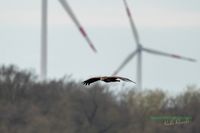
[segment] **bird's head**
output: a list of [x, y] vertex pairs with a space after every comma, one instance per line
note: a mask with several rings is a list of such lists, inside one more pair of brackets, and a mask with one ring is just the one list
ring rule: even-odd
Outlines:
[[108, 76], [106, 76], [100, 77], [100, 81], [101, 79], [102, 81], [106, 79], [107, 77]]

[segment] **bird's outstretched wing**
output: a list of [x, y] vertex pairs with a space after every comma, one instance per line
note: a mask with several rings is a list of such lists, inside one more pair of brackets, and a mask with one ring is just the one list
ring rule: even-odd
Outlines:
[[135, 82], [127, 78], [118, 76], [112, 76], [114, 77], [121, 80], [129, 82], [131, 82], [135, 83]]
[[88, 79], [82, 82], [84, 85], [90, 85], [90, 84], [99, 80], [100, 80], [100, 77], [94, 77], [89, 79]]

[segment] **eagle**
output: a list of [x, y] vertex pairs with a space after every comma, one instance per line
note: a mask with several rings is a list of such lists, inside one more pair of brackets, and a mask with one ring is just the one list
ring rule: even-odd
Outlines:
[[93, 77], [86, 80], [82, 82], [84, 85], [90, 85], [90, 84], [95, 82], [98, 81], [103, 81], [107, 83], [110, 82], [120, 82], [121, 80], [124, 81], [131, 82], [135, 83], [135, 82], [129, 79], [124, 77], [114, 76], [103, 76], [101, 77]]

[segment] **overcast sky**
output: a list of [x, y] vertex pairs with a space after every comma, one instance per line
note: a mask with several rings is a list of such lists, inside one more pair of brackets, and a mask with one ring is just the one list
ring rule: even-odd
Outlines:
[[[49, 4], [48, 61], [48, 78], [59, 78], [65, 75], [70, 75], [77, 80], [82, 80], [91, 76], [110, 75], [120, 64], [136, 47], [134, 39], [132, 35], [129, 23], [122, 0], [67, 0], [79, 20], [86, 30], [98, 51], [98, 53], [94, 54], [68, 15], [57, 0], [49, 0]], [[147, 0], [127, 0], [140, 36], [141, 42], [144, 46], [166, 52], [192, 57], [199, 61], [194, 63], [163, 57], [143, 53], [143, 84], [144, 88], [161, 88], [166, 91], [170, 92], [179, 92], [189, 85], [195, 85], [200, 86], [200, 0], [155, 0], [151, 1]], [[39, 75], [40, 69], [40, 30], [41, 0], [19, 0], [15, 1], [7, 0], [0, 0], [0, 55], [0, 65], [7, 64], [15, 64], [23, 69], [29, 69], [34, 71]], [[136, 81], [136, 57], [118, 74]]]

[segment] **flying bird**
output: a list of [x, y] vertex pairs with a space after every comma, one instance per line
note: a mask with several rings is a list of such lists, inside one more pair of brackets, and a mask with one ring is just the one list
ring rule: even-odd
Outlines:
[[122, 81], [131, 82], [135, 83], [135, 82], [129, 79], [124, 77], [114, 76], [103, 76], [101, 77], [93, 77], [86, 80], [82, 82], [84, 85], [90, 85], [90, 84], [95, 82], [98, 81], [103, 81], [107, 83], [110, 82], [120, 82], [122, 79]]

